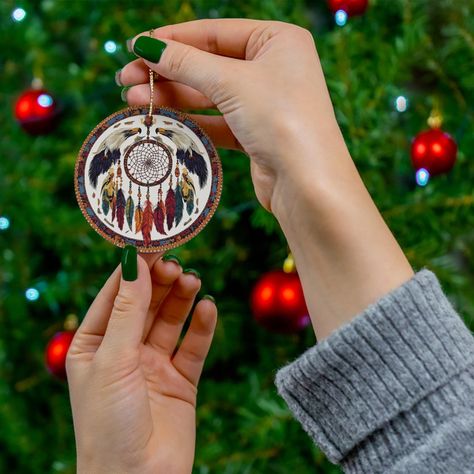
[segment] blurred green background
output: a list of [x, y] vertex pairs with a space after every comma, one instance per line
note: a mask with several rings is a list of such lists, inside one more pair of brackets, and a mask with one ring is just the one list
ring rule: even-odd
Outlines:
[[[119, 262], [121, 252], [96, 235], [83, 218], [74, 197], [73, 172], [76, 155], [87, 134], [100, 120], [123, 106], [113, 73], [131, 59], [124, 40], [152, 27], [206, 17], [240, 17], [281, 20], [296, 23], [313, 31], [341, 128], [363, 179], [416, 270], [426, 266], [436, 272], [449, 296], [473, 329], [474, 308], [474, 196], [473, 123], [474, 85], [474, 0], [372, 0], [366, 15], [352, 18], [344, 27], [337, 26], [324, 0], [270, 0], [116, 1], [3, 0], [0, 5], [0, 125], [0, 214], [10, 226], [0, 231], [0, 473], [75, 473], [75, 450], [67, 386], [49, 375], [44, 366], [44, 347], [70, 312], [82, 317], [109, 273]], [[339, 473], [309, 440], [276, 393], [273, 383], [274, 371], [315, 343], [311, 329], [299, 334], [276, 335], [258, 326], [252, 318], [248, 295], [258, 278], [271, 269], [280, 267], [287, 253], [286, 242], [272, 216], [259, 207], [254, 195], [247, 156], [235, 152], [220, 151], [224, 170], [224, 188], [220, 208], [211, 222], [199, 236], [175, 252], [188, 267], [198, 268], [202, 275], [204, 292], [216, 296], [221, 318], [199, 391], [198, 438], [195, 473]], [[459, 144], [458, 160], [451, 173], [434, 178], [424, 188], [416, 185], [409, 157], [410, 140], [423, 129], [434, 105], [439, 104], [444, 120], [443, 127]], [[33, 78], [42, 78], [45, 87], [64, 108], [59, 125], [50, 135], [28, 136], [16, 122], [12, 109], [18, 96], [31, 86]], [[395, 99], [402, 95], [408, 99], [408, 109], [402, 113], [395, 110]], [[17, 7], [25, 9], [26, 17], [17, 23], [11, 15]], [[28, 288], [38, 289], [39, 299], [30, 301], [24, 296]], [[117, 49], [109, 54], [104, 48], [107, 41], [115, 41]]]

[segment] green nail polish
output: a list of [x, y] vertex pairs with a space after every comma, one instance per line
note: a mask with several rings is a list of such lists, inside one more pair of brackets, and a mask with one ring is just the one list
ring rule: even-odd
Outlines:
[[186, 274], [191, 274], [195, 276], [196, 278], [201, 279], [201, 275], [200, 274], [197, 270], [190, 268], [182, 270], [184, 271], [182, 272]]
[[171, 254], [167, 254], [162, 257], [162, 260], [165, 262], [171, 261], [181, 266], [181, 262], [179, 258], [176, 256]]
[[129, 88], [130, 87], [124, 87], [121, 91], [121, 97], [122, 101], [127, 102], [127, 95]]
[[202, 297], [202, 300], [209, 300], [215, 304], [216, 302], [215, 298], [212, 296], [207, 294]]
[[120, 74], [121, 76], [122, 69], [120, 69], [116, 71], [115, 76], [115, 82], [119, 87], [123, 87], [123, 83], [122, 85]]
[[140, 36], [135, 42], [133, 46], [133, 52], [137, 55], [153, 63], [158, 63], [161, 57], [163, 52], [167, 45], [162, 41], [146, 36]]
[[122, 276], [124, 280], [129, 281], [133, 281], [137, 279], [137, 248], [131, 245], [126, 245], [122, 253], [121, 268], [122, 266]]

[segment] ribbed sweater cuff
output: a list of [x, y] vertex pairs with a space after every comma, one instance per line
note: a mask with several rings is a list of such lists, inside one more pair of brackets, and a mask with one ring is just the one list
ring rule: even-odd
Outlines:
[[[474, 341], [472, 335], [454, 310], [444, 294], [435, 275], [427, 270], [422, 270], [411, 279], [376, 302], [346, 325], [312, 348], [295, 361], [278, 372], [276, 378], [278, 390], [304, 428], [333, 463], [358, 462], [367, 469], [374, 463], [382, 466], [384, 453], [394, 452], [394, 445], [406, 444], [401, 438], [417, 429], [415, 425], [426, 422], [420, 429], [437, 424], [416, 417], [421, 406], [423, 416], [435, 419], [439, 414], [432, 402], [443, 394], [443, 387], [453, 378], [460, 379], [468, 366], [474, 364]], [[355, 459], [358, 455], [380, 459]], [[442, 394], [431, 397], [435, 390]], [[377, 452], [369, 452], [377, 444]], [[376, 439], [376, 443], [366, 441]]]

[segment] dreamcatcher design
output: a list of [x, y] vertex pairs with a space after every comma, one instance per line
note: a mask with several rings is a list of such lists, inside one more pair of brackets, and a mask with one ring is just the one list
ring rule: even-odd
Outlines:
[[182, 244], [197, 234], [211, 218], [218, 204], [222, 186], [222, 172], [219, 158], [210, 140], [200, 127], [186, 115], [173, 109], [137, 107], [123, 110], [108, 117], [95, 128], [83, 144], [77, 160], [75, 177], [77, 198], [84, 215], [95, 230], [108, 240], [119, 246], [130, 244], [139, 247], [142, 252], [162, 251]]

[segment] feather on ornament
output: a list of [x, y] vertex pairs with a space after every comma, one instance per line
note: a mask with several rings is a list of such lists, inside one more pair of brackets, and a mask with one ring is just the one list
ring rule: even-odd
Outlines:
[[119, 189], [117, 193], [116, 204], [116, 212], [118, 225], [121, 230], [123, 229], [124, 222], [125, 208], [126, 203], [124, 194], [123, 193], [122, 189]]
[[175, 224], [176, 226], [181, 222], [183, 214], [183, 199], [180, 184], [178, 183], [175, 190]]
[[134, 217], [135, 223], [135, 233], [136, 233], [140, 232], [141, 228], [143, 215], [143, 211], [140, 205], [140, 203], [136, 208]]
[[120, 153], [119, 149], [110, 150], [109, 148], [105, 147], [102, 150], [95, 154], [91, 162], [89, 169], [89, 179], [94, 188], [96, 188], [98, 179], [100, 175], [107, 172], [109, 168], [117, 162], [120, 158]]
[[191, 147], [185, 149], [177, 149], [177, 158], [178, 162], [186, 166], [187, 169], [198, 176], [200, 187], [204, 187], [207, 182], [208, 176], [208, 171], [205, 159], [202, 155]]
[[158, 203], [154, 211], [154, 220], [155, 226], [158, 232], [166, 236], [166, 232], [164, 227], [165, 215], [166, 211], [165, 210], [165, 206], [163, 200], [161, 199]]
[[112, 214], [112, 223], [115, 219], [116, 215], [116, 198], [115, 194], [112, 198], [111, 202]]
[[109, 213], [110, 205], [107, 194], [107, 191], [104, 189], [102, 193], [102, 203], [101, 201], [102, 206], [102, 210], [105, 216], [106, 215]]
[[170, 187], [167, 194], [165, 202], [166, 212], [166, 221], [168, 229], [169, 230], [172, 228], [175, 214], [176, 201], [175, 200], [175, 194], [172, 188], [173, 187]]
[[153, 212], [152, 205], [149, 199], [147, 199], [143, 213], [143, 216], [141, 225], [141, 229], [144, 241], [145, 246], [149, 246], [151, 243], [151, 232], [153, 228], [154, 218]]
[[188, 198], [186, 204], [186, 209], [189, 215], [191, 215], [194, 209], [194, 193], [193, 189], [190, 189], [189, 192]]
[[125, 210], [125, 214], [128, 225], [131, 231], [132, 229], [133, 231], [133, 223], [134, 209], [135, 207], [134, 202], [132, 196], [129, 196], [126, 203]]

